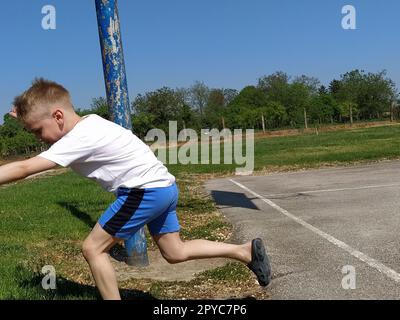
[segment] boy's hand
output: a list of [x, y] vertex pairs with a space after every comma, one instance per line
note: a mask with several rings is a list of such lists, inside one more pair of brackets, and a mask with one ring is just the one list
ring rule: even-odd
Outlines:
[[0, 167], [0, 185], [22, 179], [34, 174], [49, 170], [56, 167], [56, 163], [38, 156], [27, 160], [15, 162]]
[[10, 116], [16, 119], [18, 118], [17, 111], [16, 112], [16, 107], [14, 106], [9, 113]]

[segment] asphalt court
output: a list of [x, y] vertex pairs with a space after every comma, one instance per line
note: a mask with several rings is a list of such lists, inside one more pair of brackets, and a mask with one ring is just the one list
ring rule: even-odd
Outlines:
[[369, 165], [314, 170], [258, 176], [235, 177], [208, 181], [206, 186], [224, 215], [235, 224], [238, 237], [243, 241], [258, 236], [263, 238], [270, 256], [273, 270], [273, 281], [269, 289], [274, 299], [400, 299], [400, 161], [386, 161]]

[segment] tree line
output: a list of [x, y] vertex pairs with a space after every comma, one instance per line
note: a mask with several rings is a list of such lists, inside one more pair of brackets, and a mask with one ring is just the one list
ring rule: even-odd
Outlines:
[[[248, 85], [240, 91], [227, 88], [210, 88], [202, 82], [198, 81], [188, 88], [173, 88], [164, 87], [157, 90], [138, 95], [132, 103], [132, 116], [133, 132], [142, 139], [153, 128], [161, 129], [168, 133], [169, 121], [177, 121], [179, 130], [190, 128], [197, 130], [209, 128], [216, 128], [220, 130], [224, 128], [233, 129], [237, 128], [262, 130], [266, 131], [282, 128], [306, 128], [331, 123], [351, 123], [358, 121], [378, 120], [389, 119], [394, 120], [399, 117], [399, 98], [394, 81], [387, 77], [386, 70], [375, 73], [360, 70], [352, 70], [331, 81], [327, 87], [321, 84], [317, 78], [303, 75], [292, 78], [287, 73], [280, 71], [261, 77], [256, 85]], [[6, 115], [3, 124], [0, 128], [0, 155], [5, 156], [38, 152], [46, 147], [39, 142], [15, 120]], [[78, 114], [83, 115], [94, 113], [110, 120], [109, 109], [105, 97], [94, 98], [89, 108], [77, 109]]]
[[209, 88], [202, 82], [197, 82], [189, 88], [179, 88], [174, 90], [166, 87], [142, 95], [138, 95], [132, 105], [133, 113], [132, 119], [135, 133], [142, 138], [151, 129], [156, 127], [168, 131], [168, 120], [174, 120], [178, 122], [178, 129], [191, 128], [198, 130], [202, 128], [216, 128], [220, 129], [251, 128], [267, 131], [282, 128], [304, 128], [330, 123], [343, 123], [347, 122], [392, 119], [397, 119], [399, 114], [398, 103], [398, 95], [395, 83], [387, 75], [386, 71], [374, 73], [358, 70], [354, 70], [344, 74], [338, 79], [332, 80], [328, 87], [321, 85], [320, 81], [316, 78], [303, 75], [292, 78], [287, 74], [280, 71], [260, 78], [257, 85], [246, 86], [240, 92], [234, 89]]

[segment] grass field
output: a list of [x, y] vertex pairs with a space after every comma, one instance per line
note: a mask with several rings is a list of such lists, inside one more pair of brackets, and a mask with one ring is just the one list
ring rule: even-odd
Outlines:
[[[96, 184], [70, 171], [62, 174], [35, 178], [5, 187], [0, 188], [1, 215], [0, 230], [0, 299], [95, 299], [99, 297], [95, 289], [87, 266], [80, 252], [81, 243], [92, 228], [102, 213], [114, 199], [113, 195], [104, 191]], [[183, 239], [203, 238], [211, 240], [224, 241], [230, 231], [230, 227], [221, 216], [217, 216], [213, 203], [203, 196], [198, 188], [200, 182], [196, 183], [183, 177], [177, 181], [181, 192], [178, 207], [178, 212], [183, 229], [181, 234]], [[41, 288], [41, 282], [44, 276], [41, 272], [42, 266], [53, 265], [57, 272], [57, 290], [47, 292]], [[160, 290], [168, 285], [155, 282], [142, 289], [162, 298]], [[143, 292], [125, 289], [123, 293], [125, 298], [148, 298]], [[154, 249], [154, 244], [147, 233], [149, 250]], [[135, 283], [135, 287], [140, 287], [141, 283]], [[122, 288], [130, 285], [121, 283]]]
[[[71, 171], [60, 175], [36, 178], [0, 188], [0, 299], [95, 299], [99, 297], [92, 283], [89, 272], [80, 254], [80, 244], [97, 220], [99, 216], [114, 198], [111, 194], [104, 192], [93, 182], [79, 177]], [[400, 158], [400, 125], [351, 130], [283, 137], [257, 138], [255, 144], [255, 168], [259, 171], [287, 170], [386, 159]], [[186, 240], [199, 237], [223, 241], [229, 233], [229, 225], [220, 217], [215, 216], [216, 209], [210, 199], [201, 193], [201, 184], [208, 176], [230, 174], [235, 170], [235, 165], [171, 165], [170, 170], [177, 178], [181, 193], [178, 211], [184, 231], [181, 233]], [[188, 284], [146, 282], [146, 286], [137, 281], [122, 284], [124, 297], [131, 298], [143, 297], [143, 292], [150, 292], [152, 297], [161, 298], [172, 298], [180, 296], [187, 297], [197, 297]], [[231, 264], [226, 267], [199, 277], [195, 283], [206, 283], [213, 288], [210, 292], [215, 291], [219, 280], [228, 281], [239, 281], [242, 285], [252, 277], [239, 264]], [[56, 267], [58, 289], [54, 292], [46, 292], [41, 287], [41, 268], [48, 263]], [[167, 294], [172, 287], [177, 288], [172, 296]], [[131, 286], [142, 289], [142, 291], [130, 290]], [[209, 283], [209, 279], [215, 279], [215, 283]], [[244, 274], [244, 278], [233, 275]]]
[[[310, 133], [294, 136], [283, 136], [262, 138], [258, 137], [255, 141], [255, 148], [254, 163], [256, 171], [265, 170], [275, 170], [320, 167], [318, 166], [352, 163], [362, 161], [368, 161], [386, 159], [394, 159], [400, 157], [400, 124], [396, 125], [348, 130], [344, 130], [328, 132], [323, 132], [318, 134]], [[184, 172], [204, 174], [210, 174], [233, 173], [237, 166], [234, 164], [226, 165], [222, 164], [218, 165], [196, 165], [190, 164], [185, 166], [179, 165], [171, 165], [170, 170], [175, 173], [180, 172]], [[221, 156], [223, 153], [223, 148], [221, 148]]]

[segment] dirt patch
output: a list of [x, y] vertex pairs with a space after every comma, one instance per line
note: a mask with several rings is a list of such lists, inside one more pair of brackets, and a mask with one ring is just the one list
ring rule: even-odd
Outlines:
[[112, 257], [111, 258], [112, 263], [118, 275], [118, 279], [121, 281], [125, 281], [131, 279], [150, 279], [160, 281], [189, 281], [195, 279], [196, 274], [215, 268], [223, 266], [230, 260], [226, 259], [217, 259], [195, 260], [177, 264], [169, 264], [162, 256], [158, 250], [154, 251], [148, 251], [149, 266], [143, 267], [129, 266], [124, 261], [120, 261]]
[[294, 136], [306, 134], [310, 134], [314, 133], [317, 134], [323, 132], [331, 132], [348, 130], [352, 130], [368, 128], [387, 126], [395, 126], [400, 124], [397, 122], [383, 121], [377, 122], [355, 123], [352, 125], [348, 124], [344, 124], [327, 126], [317, 127], [313, 127], [306, 129], [293, 129], [279, 130], [273, 131], [259, 132], [255, 133], [255, 138], [275, 137]]

